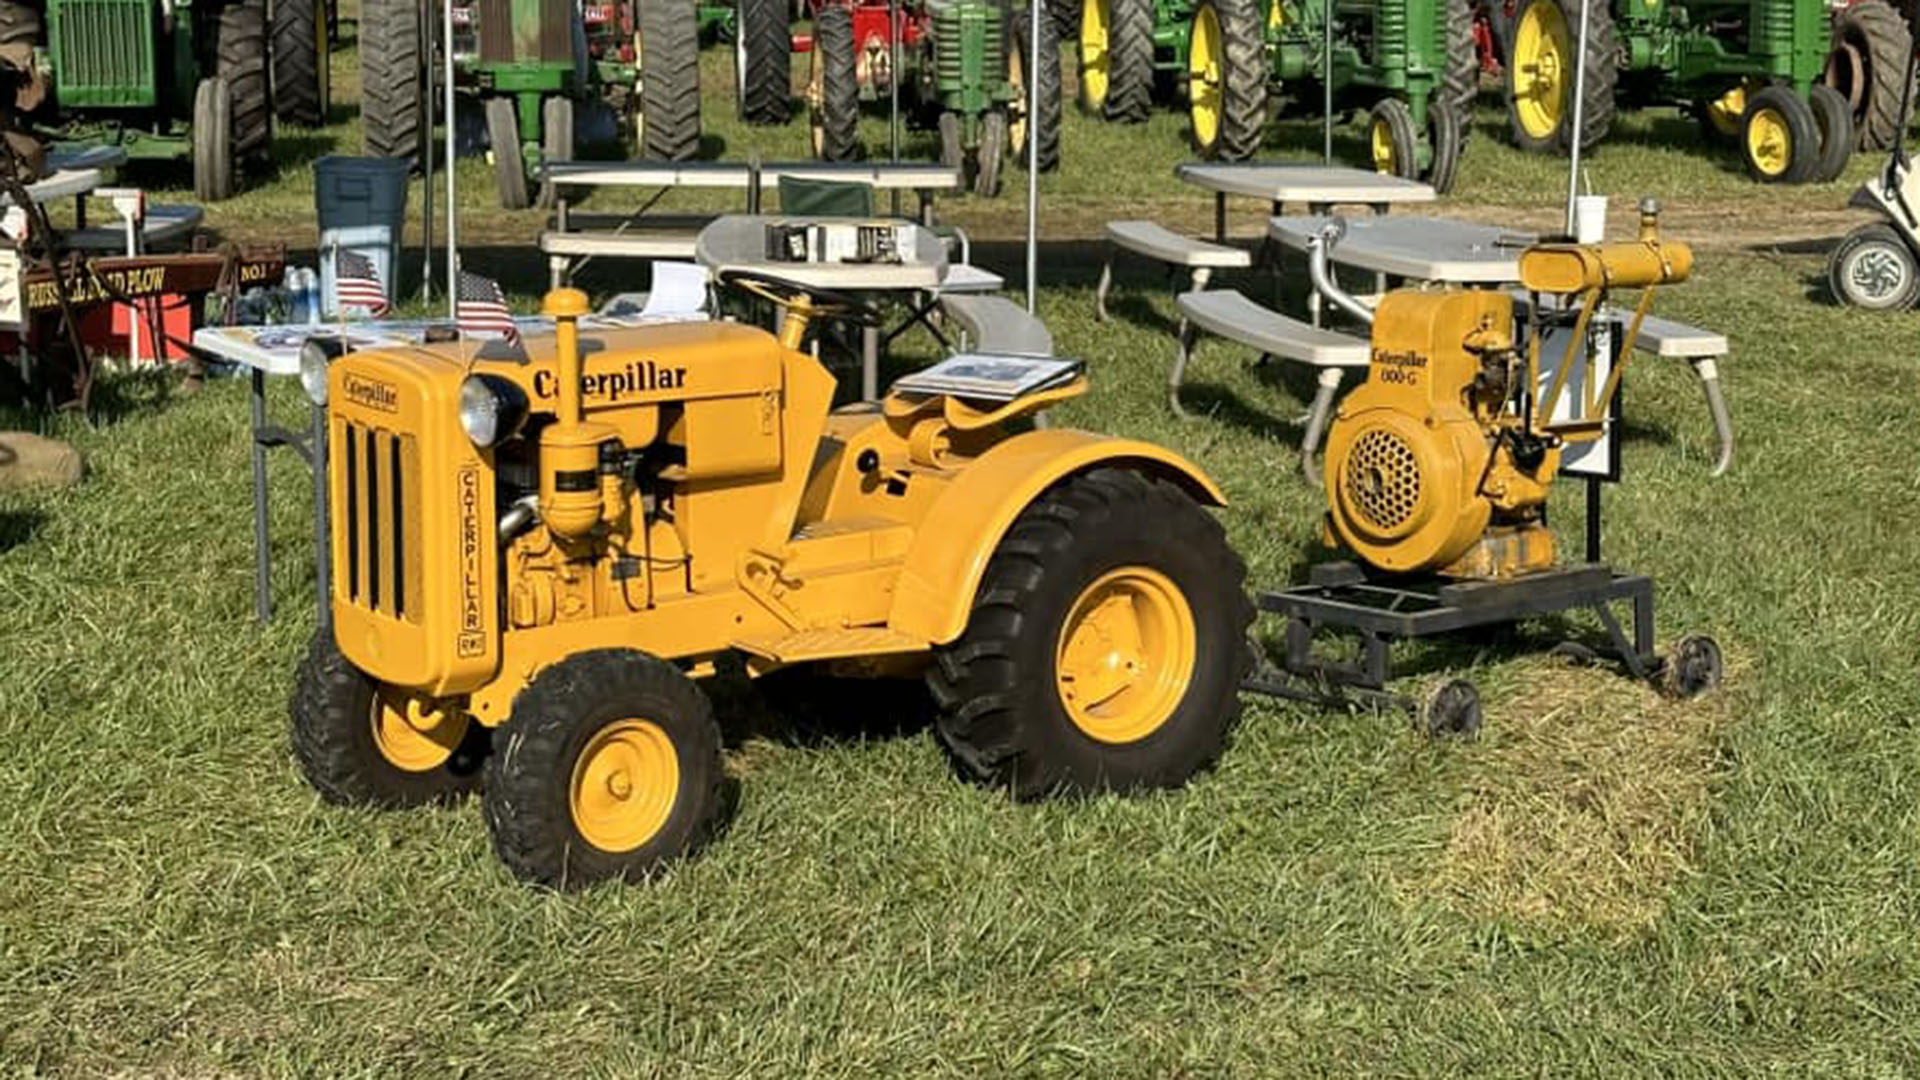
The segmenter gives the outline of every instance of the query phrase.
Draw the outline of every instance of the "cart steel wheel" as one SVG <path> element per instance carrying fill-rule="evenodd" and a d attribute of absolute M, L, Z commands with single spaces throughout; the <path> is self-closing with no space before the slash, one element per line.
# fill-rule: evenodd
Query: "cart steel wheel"
<path fill-rule="evenodd" d="M 489 152 L 493 162 L 498 198 L 502 207 L 511 211 L 529 207 L 529 198 L 524 153 L 521 145 L 516 102 L 513 97 L 495 96 L 486 99 L 484 107 L 489 143 Z"/>
<path fill-rule="evenodd" d="M 1811 182 L 1824 183 L 1837 179 L 1845 170 L 1856 144 L 1853 116 L 1846 100 L 1839 92 L 1824 84 L 1815 84 L 1811 87 L 1808 101 L 1816 123 L 1820 143 L 1816 161 L 1807 179 Z"/>
<path fill-rule="evenodd" d="M 1830 290 L 1839 301 L 1868 310 L 1904 310 L 1913 306 L 1920 295 L 1920 260 L 1904 237 L 1889 224 L 1874 223 L 1857 228 L 1845 237 L 1830 256 L 1828 272 Z"/>
<path fill-rule="evenodd" d="M 1147 566 L 1130 565 L 1107 572 L 1083 589 L 1063 623 L 1055 655 L 1055 675 L 1059 696 L 1076 728 L 1102 743 L 1125 744 L 1147 737 L 1169 720 L 1192 677 L 1197 638 L 1192 611 L 1182 591 L 1162 573 Z"/>
<path fill-rule="evenodd" d="M 1811 107 L 1788 87 L 1771 85 L 1751 97 L 1743 122 L 1742 151 L 1750 175 L 1764 182 L 1797 183 L 1806 180 L 1817 165 L 1820 143 L 1818 128 Z"/>
<path fill-rule="evenodd" d="M 439 708 L 381 686 L 341 656 L 329 630 L 316 633 L 297 674 L 290 706 L 292 750 L 304 776 L 325 799 L 336 804 L 406 807 L 447 800 L 475 787 L 488 742 L 487 732 L 451 705 Z"/>
<path fill-rule="evenodd" d="M 1405 102 L 1394 97 L 1377 102 L 1370 113 L 1369 140 L 1372 162 L 1377 172 L 1416 180 L 1420 172 L 1418 160 L 1418 142 L 1410 110 Z M 1429 105 L 1430 111 L 1438 102 Z"/>
<path fill-rule="evenodd" d="M 962 637 L 938 649 L 927 679 L 940 712 L 935 729 L 961 772 L 984 785 L 1006 788 L 1019 799 L 1057 793 L 1178 786 L 1216 759 L 1239 709 L 1238 687 L 1252 661 L 1246 635 L 1253 611 L 1244 591 L 1245 566 L 1228 546 L 1218 522 L 1177 486 L 1128 471 L 1103 467 L 1058 483 L 1018 517 L 989 560 Z"/>
<path fill-rule="evenodd" d="M 488 759 L 482 806 L 496 853 L 517 877 L 556 888 L 576 888 L 607 879 L 644 877 L 667 861 L 699 849 L 714 833 L 723 811 L 720 735 L 705 694 L 673 664 L 636 650 L 604 649 L 575 654 L 541 671 L 515 699 L 511 716 L 496 738 L 497 752 Z"/>

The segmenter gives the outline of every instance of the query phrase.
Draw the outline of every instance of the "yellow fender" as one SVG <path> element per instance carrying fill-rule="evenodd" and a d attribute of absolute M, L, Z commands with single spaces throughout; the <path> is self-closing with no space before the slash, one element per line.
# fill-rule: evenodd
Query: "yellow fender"
<path fill-rule="evenodd" d="M 1175 483 L 1202 505 L 1224 507 L 1225 495 L 1211 479 L 1181 455 L 1149 443 L 1066 429 L 1046 429 L 1015 436 L 982 455 L 948 486 L 918 528 L 896 588 L 888 623 L 894 630 L 938 645 L 953 641 L 963 632 L 987 563 L 1014 520 L 1045 490 L 1066 477 L 1102 465 L 1130 469 Z"/>

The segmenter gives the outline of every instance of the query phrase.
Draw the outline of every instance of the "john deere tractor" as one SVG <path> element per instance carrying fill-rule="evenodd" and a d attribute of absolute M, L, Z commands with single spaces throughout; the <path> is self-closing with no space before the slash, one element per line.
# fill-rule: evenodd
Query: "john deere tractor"
<path fill-rule="evenodd" d="M 1088 0 L 1081 9 L 1081 106 L 1112 121 L 1135 122 L 1145 119 L 1157 86 L 1187 101 L 1194 147 L 1205 156 L 1229 161 L 1250 158 L 1261 147 L 1267 121 L 1278 114 L 1318 114 L 1330 80 L 1336 113 L 1366 111 L 1371 161 L 1379 171 L 1428 181 L 1444 192 L 1450 188 L 1466 143 L 1479 72 L 1469 0 Z M 1331 56 L 1326 55 L 1327 19 L 1332 18 Z"/>
<path fill-rule="evenodd" d="M 1214 761 L 1239 710 L 1237 691 L 1250 663 L 1245 569 L 1207 508 L 1224 502 L 1215 484 L 1180 456 L 1151 444 L 1057 427 L 1022 431 L 1021 417 L 1086 389 L 1083 376 L 1002 403 L 897 389 L 879 403 L 830 410 L 836 381 L 806 348 L 809 322 L 832 317 L 872 325 L 880 315 L 855 297 L 736 271 L 720 281 L 785 309 L 779 336 L 739 323 L 682 324 L 603 332 L 578 326 L 587 298 L 569 289 L 548 294 L 558 336 L 527 339 L 524 356 L 466 342 L 335 357 L 316 340 L 303 357 L 303 384 L 328 411 L 332 620 L 316 634 L 291 694 L 292 750 L 308 780 L 331 802 L 396 807 L 442 801 L 478 787 L 495 851 L 516 876 L 559 888 L 639 876 L 713 837 L 724 804 L 721 730 L 701 682 L 728 664 L 755 675 L 800 665 L 833 665 L 836 673 L 924 677 L 941 740 L 959 773 L 1018 797 L 1178 786 Z"/>
<path fill-rule="evenodd" d="M 1060 161 L 1060 59 L 1055 23 L 1042 19 L 1038 115 L 1029 117 L 1030 18 L 1026 10 L 999 0 L 932 0 L 904 5 L 899 82 L 902 116 L 913 129 L 938 131 L 942 163 L 963 169 L 975 194 L 997 195 L 1004 159 L 1025 163 L 1029 133 L 1037 138 L 1040 170 L 1056 170 Z M 815 154 L 827 160 L 849 160 L 864 152 L 858 137 L 858 119 L 864 102 L 888 102 L 893 77 L 889 46 L 884 36 L 858 36 L 855 5 L 825 2 L 815 14 L 808 96 Z"/>
<path fill-rule="evenodd" d="M 1822 182 L 1839 176 L 1854 148 L 1883 148 L 1897 136 L 1902 74 L 1912 45 L 1909 29 L 1885 0 L 1860 0 L 1831 13 L 1825 0 L 1593 0 L 1584 39 L 1587 71 L 1581 125 L 1582 146 L 1598 144 L 1609 131 L 1617 108 L 1677 104 L 1694 112 L 1708 137 L 1737 142 L 1750 176 L 1766 182 Z M 1514 140 L 1523 150 L 1563 151 L 1570 145 L 1578 14 L 1577 0 L 1520 0 L 1506 72 L 1508 111 Z"/>
<path fill-rule="evenodd" d="M 268 0 L 171 0 L 0 0 L 0 63 L 14 89 L 7 105 L 14 123 L 46 140 L 106 142 L 123 146 L 132 158 L 192 160 L 195 190 L 203 200 L 225 199 L 239 187 L 243 176 L 268 162 L 273 120 L 310 125 L 322 122 L 326 99 L 325 0 L 282 0 L 270 13 Z"/>
<path fill-rule="evenodd" d="M 501 205 L 512 210 L 531 205 L 530 180 L 543 161 L 572 159 L 575 150 L 576 114 L 582 108 L 608 107 L 620 122 L 605 129 L 612 138 L 624 127 L 644 157 L 677 160 L 693 157 L 699 146 L 698 20 L 692 0 L 576 4 L 574 0 L 470 0 L 454 5 L 456 78 L 464 105 L 480 111 Z M 425 40 L 425 10 L 419 0 L 366 0 L 362 8 L 362 120 L 369 155 L 416 157 L 421 149 L 422 74 L 438 46 Z M 544 203 L 552 192 L 542 189 L 538 195 Z"/>

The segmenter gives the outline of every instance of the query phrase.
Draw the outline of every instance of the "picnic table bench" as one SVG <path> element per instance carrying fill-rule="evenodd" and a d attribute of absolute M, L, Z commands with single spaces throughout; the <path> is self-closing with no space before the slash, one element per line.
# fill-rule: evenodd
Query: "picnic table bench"
<path fill-rule="evenodd" d="M 1095 291 L 1096 316 L 1101 322 L 1108 321 L 1106 299 L 1111 287 L 1113 259 L 1118 250 L 1128 250 L 1168 265 L 1187 268 L 1190 272 L 1190 290 L 1199 291 L 1206 289 L 1214 269 L 1245 268 L 1251 266 L 1251 255 L 1243 249 L 1197 239 L 1178 234 L 1154 222 L 1141 220 L 1126 220 L 1106 223 L 1107 253 Z"/>

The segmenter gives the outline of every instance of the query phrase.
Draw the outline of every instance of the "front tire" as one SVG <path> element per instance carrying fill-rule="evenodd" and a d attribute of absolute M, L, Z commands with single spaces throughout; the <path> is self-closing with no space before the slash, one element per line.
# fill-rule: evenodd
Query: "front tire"
<path fill-rule="evenodd" d="M 1744 118 L 1741 140 L 1742 155 L 1750 177 L 1763 182 L 1795 184 L 1807 181 L 1818 165 L 1821 139 L 1817 121 L 1809 104 L 1785 85 L 1768 86 L 1750 97 Z"/>
<path fill-rule="evenodd" d="M 1244 590 L 1245 565 L 1227 545 L 1219 523 L 1176 486 L 1128 471 L 1102 468 L 1061 482 L 1027 508 L 1002 539 L 983 575 L 966 630 L 959 639 L 939 649 L 927 680 L 941 712 L 935 728 L 961 773 L 1024 799 L 1056 793 L 1177 787 L 1216 760 L 1239 711 L 1238 689 L 1252 659 L 1246 636 L 1253 612 Z"/>
<path fill-rule="evenodd" d="M 317 631 L 297 673 L 290 707 L 292 752 L 304 776 L 322 797 L 333 804 L 404 808 L 449 801 L 477 787 L 486 745 L 485 731 L 455 709 L 441 710 L 437 724 L 415 711 L 410 721 L 407 697 L 385 689 L 340 654 L 330 630 Z"/>
<path fill-rule="evenodd" d="M 198 199 L 208 202 L 222 201 L 234 193 L 234 165 L 232 155 L 230 96 L 225 80 L 215 77 L 200 80 L 196 87 L 192 151 L 195 194 Z"/>
<path fill-rule="evenodd" d="M 1857 228 L 1847 235 L 1831 254 L 1828 269 L 1829 286 L 1835 298 L 1847 304 L 1869 310 L 1893 311 L 1910 309 L 1920 297 L 1920 259 L 1899 232 L 1886 223 L 1874 223 Z"/>
<path fill-rule="evenodd" d="M 495 96 L 486 99 L 484 109 L 499 201 L 502 208 L 510 210 L 526 209 L 530 204 L 523 149 L 521 145 L 516 102 L 512 97 Z"/>
<path fill-rule="evenodd" d="M 721 736 L 705 694 L 674 665 L 648 654 L 626 649 L 603 649 L 576 654 L 540 672 L 518 696 L 486 767 L 482 806 L 496 853 L 517 878 L 559 889 L 580 888 L 606 879 L 644 879 L 666 862 L 697 850 L 713 835 L 723 810 Z"/>
<path fill-rule="evenodd" d="M 1419 175 L 1418 142 L 1410 110 L 1405 102 L 1397 98 L 1384 98 L 1375 104 L 1370 113 L 1369 130 L 1369 144 L 1372 163 L 1376 172 L 1407 179 L 1417 179 Z M 1430 112 L 1438 102 L 1429 105 Z"/>

